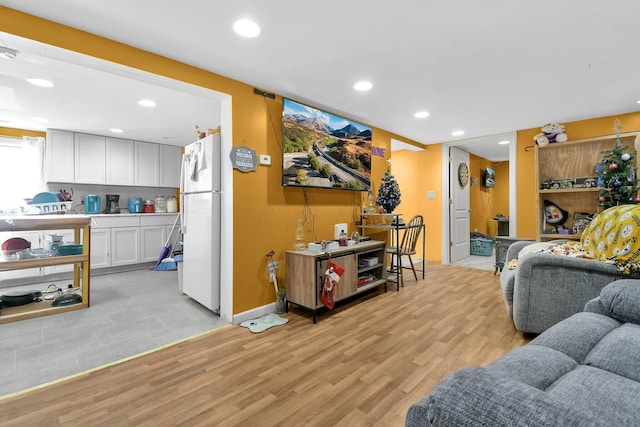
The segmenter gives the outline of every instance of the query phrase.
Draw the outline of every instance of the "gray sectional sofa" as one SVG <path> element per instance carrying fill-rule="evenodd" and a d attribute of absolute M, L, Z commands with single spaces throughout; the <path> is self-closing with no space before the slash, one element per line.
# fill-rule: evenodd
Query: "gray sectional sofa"
<path fill-rule="evenodd" d="M 528 344 L 509 353 L 485 367 L 468 368 L 454 374 L 436 386 L 428 396 L 411 406 L 406 416 L 406 426 L 625 426 L 640 425 L 640 280 L 620 280 L 607 285 L 596 299 L 586 302 L 585 311 L 574 315 L 551 327 Z"/>
<path fill-rule="evenodd" d="M 501 272 L 500 281 L 506 306 L 517 330 L 527 333 L 540 333 L 562 320 L 581 311 L 587 301 L 598 296 L 602 288 L 612 281 L 630 277 L 621 274 L 615 266 L 604 262 L 539 252 L 526 255 L 518 261 L 518 267 L 514 270 L 505 269 Z M 518 253 L 532 242 L 516 242 L 509 247 L 506 256 L 507 261 L 518 258 Z"/>

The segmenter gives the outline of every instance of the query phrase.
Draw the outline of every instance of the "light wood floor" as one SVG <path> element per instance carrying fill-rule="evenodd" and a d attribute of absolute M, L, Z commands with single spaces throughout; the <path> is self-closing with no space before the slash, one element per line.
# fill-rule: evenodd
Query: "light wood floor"
<path fill-rule="evenodd" d="M 487 364 L 508 351 L 524 344 L 530 339 L 516 331 L 507 316 L 498 281 L 492 271 L 428 264 L 426 280 L 417 281 L 407 275 L 402 291 L 378 292 L 320 315 L 318 323 L 313 326 L 308 312 L 296 309 L 285 315 L 290 322 L 255 335 L 240 326 L 229 326 L 143 356 L 0 401 L 0 425 L 5 426 L 65 425 L 154 426 L 402 426 L 408 407 L 428 393 L 444 377 L 464 367 Z"/>

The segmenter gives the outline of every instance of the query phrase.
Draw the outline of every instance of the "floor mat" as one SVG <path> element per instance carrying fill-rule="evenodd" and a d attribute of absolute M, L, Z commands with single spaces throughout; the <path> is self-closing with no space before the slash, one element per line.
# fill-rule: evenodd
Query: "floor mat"
<path fill-rule="evenodd" d="M 249 328 L 250 331 L 254 333 L 259 333 L 264 331 L 274 326 L 278 326 L 286 323 L 290 320 L 286 318 L 282 318 L 276 314 L 271 313 L 256 319 L 248 320 L 241 323 L 240 326 Z"/>

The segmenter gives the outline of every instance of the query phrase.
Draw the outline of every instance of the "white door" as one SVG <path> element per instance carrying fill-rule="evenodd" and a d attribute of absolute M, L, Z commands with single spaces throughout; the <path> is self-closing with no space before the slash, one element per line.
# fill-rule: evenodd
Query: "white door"
<path fill-rule="evenodd" d="M 469 216 L 470 210 L 470 177 L 466 183 L 459 178 L 461 169 L 464 170 L 465 166 L 469 171 L 469 154 L 461 150 L 451 147 L 450 150 L 449 175 L 450 210 L 449 214 L 450 218 L 450 262 L 455 262 L 469 256 L 470 254 L 470 220 Z"/>

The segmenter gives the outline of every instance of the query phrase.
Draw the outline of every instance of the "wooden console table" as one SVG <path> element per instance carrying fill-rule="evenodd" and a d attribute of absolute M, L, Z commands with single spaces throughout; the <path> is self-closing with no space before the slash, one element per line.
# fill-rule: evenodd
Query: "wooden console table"
<path fill-rule="evenodd" d="M 290 250 L 285 253 L 286 265 L 286 306 L 288 311 L 289 302 L 313 311 L 313 323 L 316 323 L 316 312 L 324 308 L 321 297 L 325 273 L 330 255 L 333 262 L 346 270 L 339 281 L 334 298 L 336 302 L 355 296 L 368 290 L 384 284 L 386 292 L 386 265 L 385 242 L 371 240 L 354 245 L 341 247 L 329 253 L 304 250 L 300 251 Z"/>

